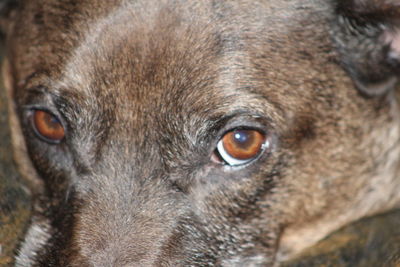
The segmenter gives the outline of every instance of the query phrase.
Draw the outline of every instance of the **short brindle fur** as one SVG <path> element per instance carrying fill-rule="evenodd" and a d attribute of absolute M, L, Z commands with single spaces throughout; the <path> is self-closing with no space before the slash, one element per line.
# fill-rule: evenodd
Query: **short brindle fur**
<path fill-rule="evenodd" d="M 400 5 L 398 0 L 240 0 L 236 1 L 132 0 L 23 0 L 2 5 L 0 24 L 6 39 L 7 52 L 3 72 L 10 99 L 11 124 L 16 157 L 22 172 L 31 183 L 35 200 L 31 222 L 16 258 L 16 266 L 269 266 L 292 257 L 338 228 L 357 219 L 400 206 L 400 129 L 399 106 L 396 88 L 400 75 Z M 265 132 L 270 144 L 260 156 L 244 166 L 232 167 L 212 159 L 218 142 L 225 132 L 236 128 L 256 129 Z M 57 145 L 38 139 L 32 128 L 29 116 L 33 109 L 43 109 L 57 116 L 65 128 L 65 138 Z"/>

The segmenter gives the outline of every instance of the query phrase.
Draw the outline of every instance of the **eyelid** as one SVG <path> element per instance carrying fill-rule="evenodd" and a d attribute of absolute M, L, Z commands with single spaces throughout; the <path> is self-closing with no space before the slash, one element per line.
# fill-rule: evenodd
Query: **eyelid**
<path fill-rule="evenodd" d="M 217 140 L 219 141 L 223 136 L 229 132 L 236 130 L 253 130 L 258 131 L 264 135 L 268 135 L 268 123 L 263 123 L 263 121 L 250 121 L 248 120 L 244 121 L 240 120 L 236 120 L 232 122 L 229 122 L 221 129 L 217 135 Z"/>
<path fill-rule="evenodd" d="M 28 104 L 30 105 L 26 105 L 22 106 L 23 112 L 27 113 L 29 115 L 32 111 L 37 110 L 41 110 L 51 114 L 52 115 L 58 118 L 60 122 L 64 127 L 65 125 L 65 123 L 64 118 L 61 113 L 58 112 L 58 110 L 51 108 L 46 107 L 42 105 L 32 104 Z"/>

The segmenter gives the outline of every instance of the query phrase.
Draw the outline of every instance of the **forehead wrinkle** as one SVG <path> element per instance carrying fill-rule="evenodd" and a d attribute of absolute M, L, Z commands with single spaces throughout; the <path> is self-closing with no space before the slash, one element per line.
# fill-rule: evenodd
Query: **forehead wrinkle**
<path fill-rule="evenodd" d="M 91 88 L 89 87 L 92 79 L 96 79 L 94 67 L 99 63 L 105 63 L 106 55 L 112 51 L 114 47 L 121 44 L 127 37 L 131 35 L 138 26 L 132 24 L 138 24 L 139 20 L 138 15 L 133 12 L 132 8 L 126 4 L 118 5 L 105 16 L 90 22 L 86 25 L 87 31 L 83 34 L 84 38 L 74 50 L 63 70 L 63 76 L 61 80 L 62 83 L 70 84 L 75 88 L 85 91 L 90 95 Z M 147 17 L 146 22 L 152 24 Z"/>
<path fill-rule="evenodd" d="M 150 91 L 152 85 L 142 77 L 144 68 L 149 68 L 153 62 L 149 62 L 149 59 L 144 60 L 145 54 L 151 57 L 153 53 L 149 49 L 148 45 L 152 38 L 157 38 L 151 34 L 163 33 L 159 28 L 157 33 L 153 28 L 161 25 L 157 14 L 161 8 L 147 8 L 146 11 L 152 11 L 143 15 L 134 10 L 136 8 L 140 10 L 141 7 L 134 7 L 135 3 L 126 3 L 111 11 L 106 17 L 98 19 L 88 25 L 84 38 L 72 53 L 65 66 L 62 72 L 62 77 L 59 82 L 63 87 L 70 88 L 74 88 L 86 95 L 89 101 L 94 100 L 93 95 L 102 94 L 106 94 L 111 97 L 102 97 L 108 100 L 112 98 L 121 103 L 117 103 L 119 107 L 127 107 L 131 105 L 125 102 L 128 98 L 132 100 L 132 94 L 127 89 L 134 87 L 136 83 L 140 83 L 144 89 L 140 90 L 135 90 L 135 97 L 142 97 L 139 94 L 144 90 Z M 138 44 L 138 53 L 132 54 L 132 48 Z M 121 95 L 126 93 L 125 97 L 113 97 L 113 94 Z M 98 87 L 106 87 L 110 87 L 100 91 Z M 141 35 L 138 39 L 134 33 L 138 33 Z M 162 50 L 162 47 L 157 46 L 156 49 Z M 126 68 L 120 69 L 122 64 Z M 92 107 L 98 103 L 92 103 Z M 175 18 L 172 16 L 167 19 Z M 135 65 L 141 65 L 139 68 Z"/>

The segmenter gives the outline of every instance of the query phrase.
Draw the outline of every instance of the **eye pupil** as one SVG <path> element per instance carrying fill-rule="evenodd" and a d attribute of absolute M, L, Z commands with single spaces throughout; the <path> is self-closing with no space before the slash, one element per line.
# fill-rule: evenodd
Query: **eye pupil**
<path fill-rule="evenodd" d="M 52 143 L 58 143 L 64 138 L 65 134 L 64 128 L 58 118 L 52 114 L 46 111 L 42 110 L 33 110 L 33 117 L 32 122 L 34 130 L 38 137 L 47 142 Z"/>
<path fill-rule="evenodd" d="M 52 129 L 58 129 L 60 127 L 60 123 L 58 119 L 55 117 L 47 113 L 46 112 L 44 116 L 43 114 L 43 122 L 46 123 L 46 126 Z"/>
<path fill-rule="evenodd" d="M 245 149 L 252 145 L 252 143 L 254 140 L 254 135 L 255 135 L 254 131 L 244 130 L 238 130 L 233 132 L 233 140 L 232 140 L 236 145 L 242 149 Z"/>

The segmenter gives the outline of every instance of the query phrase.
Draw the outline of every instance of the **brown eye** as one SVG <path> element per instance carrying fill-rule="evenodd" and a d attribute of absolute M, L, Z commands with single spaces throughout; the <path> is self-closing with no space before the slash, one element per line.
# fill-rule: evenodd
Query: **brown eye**
<path fill-rule="evenodd" d="M 65 134 L 64 128 L 58 118 L 54 115 L 46 111 L 42 110 L 33 110 L 32 119 L 32 124 L 36 134 L 43 140 L 50 143 L 56 144 L 60 142 L 64 138 Z"/>
<path fill-rule="evenodd" d="M 269 144 L 266 139 L 265 134 L 257 130 L 247 129 L 237 129 L 232 131 L 227 132 L 219 142 L 217 146 L 217 151 L 220 157 L 227 163 L 232 166 L 236 166 L 244 164 L 249 162 L 255 159 Z"/>

